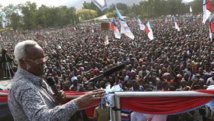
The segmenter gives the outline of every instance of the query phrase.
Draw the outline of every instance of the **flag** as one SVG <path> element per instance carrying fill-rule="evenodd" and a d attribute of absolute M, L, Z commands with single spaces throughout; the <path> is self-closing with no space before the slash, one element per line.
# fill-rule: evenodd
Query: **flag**
<path fill-rule="evenodd" d="M 110 25 L 112 31 L 114 31 L 115 38 L 120 39 L 121 37 L 121 35 L 119 31 L 115 20 L 113 18 Z"/>
<path fill-rule="evenodd" d="M 175 29 L 177 29 L 177 31 L 180 31 L 180 29 L 177 23 L 176 18 L 177 17 L 173 16 L 173 20 L 175 25 Z"/>
<path fill-rule="evenodd" d="M 210 25 L 210 32 L 213 33 L 214 33 L 214 22 L 211 18 L 211 15 L 209 19 Z"/>
<path fill-rule="evenodd" d="M 210 0 L 203 0 L 203 21 L 201 21 L 205 24 L 207 20 L 211 14 L 212 9 L 211 5 Z"/>
<path fill-rule="evenodd" d="M 192 13 L 192 7 L 190 5 L 190 13 Z"/>
<path fill-rule="evenodd" d="M 130 29 L 127 24 L 123 17 L 120 13 L 116 6 L 115 7 L 116 11 L 121 27 L 121 35 L 123 33 L 124 34 L 133 40 L 134 39 L 134 35 L 133 34 L 130 30 Z"/>
<path fill-rule="evenodd" d="M 145 30 L 146 27 L 145 26 L 141 21 L 142 20 L 138 19 L 138 23 L 140 28 L 140 30 Z"/>
<path fill-rule="evenodd" d="M 154 38 L 153 32 L 151 26 L 149 22 L 147 22 L 146 26 L 145 31 L 148 36 L 149 39 L 151 40 L 155 39 Z"/>
<path fill-rule="evenodd" d="M 107 8 L 107 4 L 106 0 L 92 0 L 92 1 L 94 4 L 96 6 L 102 11 L 106 9 Z"/>
<path fill-rule="evenodd" d="M 209 36 L 212 42 L 212 33 L 214 33 L 214 20 L 213 22 L 211 15 L 209 18 L 210 27 L 209 25 L 210 29 L 209 27 Z"/>
<path fill-rule="evenodd" d="M 109 44 L 108 35 L 106 35 L 106 37 L 104 39 L 104 44 L 105 46 Z"/>
<path fill-rule="evenodd" d="M 210 28 L 209 30 L 209 36 L 212 42 L 212 33 Z"/>

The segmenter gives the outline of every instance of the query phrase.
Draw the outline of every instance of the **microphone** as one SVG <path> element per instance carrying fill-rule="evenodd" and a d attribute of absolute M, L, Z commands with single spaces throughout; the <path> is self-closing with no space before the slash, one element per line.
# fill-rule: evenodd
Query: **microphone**
<path fill-rule="evenodd" d="M 117 66 L 107 70 L 108 71 L 103 72 L 103 74 L 99 75 L 96 77 L 89 80 L 87 81 L 89 82 L 97 80 L 99 78 L 108 76 L 124 68 L 125 68 L 125 64 L 120 64 L 122 65 Z"/>
<path fill-rule="evenodd" d="M 58 90 L 52 77 L 48 77 L 47 80 L 48 85 L 49 85 L 54 93 L 54 97 L 55 96 L 58 94 Z"/>

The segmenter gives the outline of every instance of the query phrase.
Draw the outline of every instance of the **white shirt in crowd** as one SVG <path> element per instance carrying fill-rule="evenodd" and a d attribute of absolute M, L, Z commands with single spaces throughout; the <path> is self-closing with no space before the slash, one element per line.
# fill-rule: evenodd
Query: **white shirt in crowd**
<path fill-rule="evenodd" d="M 213 77 L 209 77 L 207 80 L 207 83 L 205 83 L 209 86 L 210 85 L 214 85 L 214 81 Z"/>
<path fill-rule="evenodd" d="M 146 117 L 145 114 L 138 112 L 132 112 L 131 115 L 131 121 L 146 121 Z"/>

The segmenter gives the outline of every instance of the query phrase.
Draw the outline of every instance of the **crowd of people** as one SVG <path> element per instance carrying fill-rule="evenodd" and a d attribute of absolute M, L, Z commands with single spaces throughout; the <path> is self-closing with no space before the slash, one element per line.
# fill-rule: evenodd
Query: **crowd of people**
<path fill-rule="evenodd" d="M 181 29 L 179 32 L 175 28 L 171 18 L 164 18 L 154 19 L 150 21 L 153 31 L 155 39 L 153 40 L 149 40 L 145 32 L 140 30 L 136 19 L 127 20 L 127 23 L 135 36 L 134 41 L 124 35 L 119 39 L 114 38 L 114 33 L 111 31 L 101 31 L 100 22 L 89 22 L 81 23 L 75 26 L 67 26 L 60 28 L 51 28 L 36 30 L 9 32 L 2 32 L 0 41 L 3 48 L 7 50 L 7 54 L 13 59 L 14 46 L 20 41 L 25 40 L 35 40 L 42 46 L 46 56 L 48 56 L 48 59 L 45 65 L 45 73 L 44 78 L 52 77 L 57 85 L 59 89 L 66 91 L 89 91 L 97 89 L 105 89 L 107 85 L 115 86 L 116 85 L 120 85 L 122 91 L 173 91 L 205 89 L 210 85 L 214 85 L 214 54 L 213 56 L 214 47 L 213 43 L 210 39 L 208 25 L 202 25 L 202 17 L 194 16 L 189 17 L 181 16 L 177 19 Z M 203 121 L 214 120 L 214 116 L 212 110 L 207 107 L 203 107 L 194 111 L 178 115 L 149 115 L 136 112 L 132 112 L 130 116 L 132 120 L 141 121 L 157 121 L 155 117 L 162 121 Z M 126 68 L 107 77 L 97 79 L 93 82 L 89 82 L 90 79 L 97 76 L 110 68 L 123 64 L 121 63 L 126 63 Z M 104 45 L 104 38 L 107 34 L 109 38 L 109 45 Z M 16 61 L 12 64 L 12 68 L 16 73 Z M 145 117 L 140 119 L 135 117 Z"/>

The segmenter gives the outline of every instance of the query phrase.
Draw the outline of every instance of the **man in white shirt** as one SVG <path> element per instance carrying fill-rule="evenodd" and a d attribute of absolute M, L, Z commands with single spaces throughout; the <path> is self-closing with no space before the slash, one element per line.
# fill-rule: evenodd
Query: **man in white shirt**
<path fill-rule="evenodd" d="M 207 79 L 207 84 L 206 82 L 207 86 L 212 85 L 214 85 L 214 72 L 212 72 L 211 75 L 212 76 Z"/>
<path fill-rule="evenodd" d="M 145 114 L 138 112 L 132 112 L 131 115 L 131 121 L 146 121 L 146 117 Z"/>

